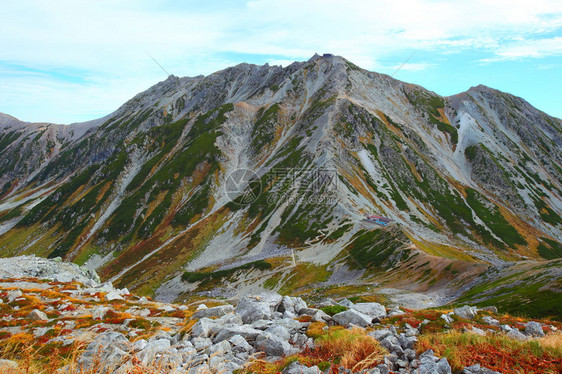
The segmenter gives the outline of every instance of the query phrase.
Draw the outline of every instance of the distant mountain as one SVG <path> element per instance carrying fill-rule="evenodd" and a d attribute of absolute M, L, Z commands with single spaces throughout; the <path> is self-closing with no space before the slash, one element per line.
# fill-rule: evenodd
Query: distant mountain
<path fill-rule="evenodd" d="M 444 294 L 458 296 L 471 286 L 524 262 L 550 267 L 562 253 L 562 121 L 537 110 L 523 99 L 480 85 L 458 95 L 442 97 L 424 88 L 359 68 L 340 56 L 318 56 L 286 67 L 242 64 L 206 76 L 179 78 L 172 76 L 133 98 L 102 121 L 75 125 L 25 124 L 3 114 L 0 118 L 0 246 L 2 255 L 34 254 L 65 259 L 96 268 L 103 278 L 165 300 L 180 299 L 189 292 L 205 290 L 227 296 L 247 287 L 269 288 L 281 292 L 318 290 L 352 284 L 355 292 L 373 284 L 419 291 L 449 290 Z M 393 220 L 384 228 L 363 218 L 372 214 Z"/>

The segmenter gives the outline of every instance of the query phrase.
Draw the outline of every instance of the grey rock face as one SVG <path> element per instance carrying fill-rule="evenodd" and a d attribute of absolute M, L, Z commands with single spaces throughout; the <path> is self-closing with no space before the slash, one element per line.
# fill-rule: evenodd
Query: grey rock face
<path fill-rule="evenodd" d="M 71 263 L 58 261 L 32 256 L 17 256 L 19 257 L 4 258 L 0 259 L 0 279 L 17 278 L 32 278 L 49 279 L 55 281 L 69 282 L 76 281 L 82 283 L 87 286 L 100 286 L 100 278 L 93 270 Z"/>
<path fill-rule="evenodd" d="M 352 309 L 346 311 L 335 314 L 332 318 L 337 324 L 348 327 L 352 325 L 360 326 L 361 327 L 365 327 L 369 326 L 372 322 L 372 318 L 362 313 L 356 311 Z"/>
<path fill-rule="evenodd" d="M 489 316 L 484 316 L 482 319 L 482 321 L 490 325 L 499 327 L 499 325 L 500 325 L 498 320 L 493 318 Z"/>
<path fill-rule="evenodd" d="M 266 320 L 271 319 L 272 313 L 270 305 L 268 301 L 262 301 L 253 297 L 243 297 L 240 301 L 236 307 L 236 312 L 242 319 L 243 323 L 248 324 L 260 320 Z"/>
<path fill-rule="evenodd" d="M 476 315 L 474 308 L 471 307 L 466 305 L 462 307 L 454 309 L 454 314 L 461 318 L 472 320 Z"/>
<path fill-rule="evenodd" d="M 311 367 L 307 367 L 295 361 L 288 365 L 282 372 L 282 374 L 319 374 L 320 372 L 319 368 L 316 366 Z"/>
<path fill-rule="evenodd" d="M 537 322 L 533 321 L 531 321 L 526 324 L 525 331 L 526 334 L 531 336 L 540 337 L 544 336 L 544 332 L 541 324 Z"/>
<path fill-rule="evenodd" d="M 528 338 L 525 334 L 521 333 L 517 328 L 512 328 L 507 334 L 507 336 L 515 339 L 522 340 L 527 340 Z"/>
<path fill-rule="evenodd" d="M 465 374 L 501 374 L 500 372 L 494 371 L 487 368 L 483 367 L 482 368 L 480 364 L 476 364 L 469 367 L 464 368 L 462 373 Z"/>
<path fill-rule="evenodd" d="M 202 318 L 196 322 L 193 326 L 191 331 L 193 336 L 202 337 L 208 337 L 213 334 L 219 329 L 219 325 L 215 321 L 208 318 Z"/>
<path fill-rule="evenodd" d="M 213 341 L 218 342 L 223 340 L 227 340 L 236 335 L 242 336 L 245 340 L 250 341 L 254 341 L 259 335 L 263 333 L 262 331 L 246 325 L 239 326 L 237 325 L 223 326 L 214 338 Z"/>
<path fill-rule="evenodd" d="M 446 314 L 442 314 L 440 317 L 448 324 L 449 324 L 449 325 L 453 323 L 453 321 L 452 317 Z"/>
<path fill-rule="evenodd" d="M 96 367 L 99 365 L 100 371 L 106 370 L 111 372 L 122 364 L 128 356 L 128 352 L 130 351 L 130 343 L 126 337 L 122 334 L 117 332 L 109 331 L 99 335 L 91 342 L 88 345 L 78 360 L 78 365 L 85 371 L 89 371 Z"/>
<path fill-rule="evenodd" d="M 416 374 L 452 374 L 452 370 L 446 358 L 440 359 L 434 356 L 434 352 L 432 350 L 428 350 L 420 355 L 420 363 L 419 367 L 413 372 Z"/>
<path fill-rule="evenodd" d="M 249 352 L 252 350 L 252 346 L 240 335 L 233 335 L 229 340 L 229 341 L 233 346 L 233 350 L 239 352 Z"/>
<path fill-rule="evenodd" d="M 268 333 L 264 333 L 257 337 L 255 346 L 257 350 L 265 353 L 269 356 L 276 356 L 278 357 L 287 356 L 295 353 L 299 351 L 292 347 L 287 340 L 285 340 L 276 335 L 273 335 Z"/>
<path fill-rule="evenodd" d="M 144 365 L 148 365 L 149 363 L 153 363 L 157 355 L 162 353 L 169 349 L 170 349 L 171 345 L 169 339 L 160 339 L 154 341 L 148 342 L 144 349 L 138 353 L 138 356 Z"/>
<path fill-rule="evenodd" d="M 372 319 L 377 318 L 385 318 L 387 314 L 386 309 L 382 304 L 371 302 L 373 303 L 361 303 L 353 304 L 350 308 L 372 318 Z"/>
<path fill-rule="evenodd" d="M 223 305 L 211 308 L 209 308 L 197 311 L 192 317 L 193 318 L 197 319 L 206 317 L 209 318 L 216 318 L 221 317 L 225 315 L 234 311 L 234 307 L 233 306 L 228 304 L 229 305 Z"/>
<path fill-rule="evenodd" d="M 48 321 L 49 319 L 47 315 L 43 312 L 39 310 L 35 309 L 33 311 L 29 313 L 28 317 L 33 320 L 38 321 Z"/>

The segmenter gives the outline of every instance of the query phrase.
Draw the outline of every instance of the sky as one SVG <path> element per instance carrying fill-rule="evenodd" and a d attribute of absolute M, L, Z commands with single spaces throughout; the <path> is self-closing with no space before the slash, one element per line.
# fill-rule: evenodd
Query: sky
<path fill-rule="evenodd" d="M 365 69 L 393 75 L 397 79 L 421 85 L 441 95 L 452 95 L 482 84 L 522 97 L 548 114 L 562 118 L 562 0 L 471 0 L 445 1 L 423 0 L 278 0 L 207 0 L 94 0 L 19 0 L 2 2 L 0 6 L 0 111 L 30 122 L 70 123 L 95 119 L 109 114 L 136 94 L 165 79 L 167 75 L 149 56 L 154 57 L 168 72 L 177 76 L 205 75 L 242 62 L 285 66 L 293 61 L 307 60 L 315 53 L 330 53 L 342 56 Z"/>

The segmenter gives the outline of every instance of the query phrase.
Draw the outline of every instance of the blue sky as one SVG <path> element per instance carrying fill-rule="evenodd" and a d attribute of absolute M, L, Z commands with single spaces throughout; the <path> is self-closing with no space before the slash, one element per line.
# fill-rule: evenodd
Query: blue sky
<path fill-rule="evenodd" d="M 522 97 L 538 108 L 562 119 L 562 1 L 543 0 L 523 1 L 493 0 L 457 1 L 410 0 L 394 1 L 380 0 L 342 1 L 338 0 L 234 1 L 102 0 L 91 1 L 65 0 L 19 0 L 12 2 L 3 2 L 0 29 L 0 111 L 27 121 L 70 123 L 98 118 L 111 112 L 137 93 L 166 78 L 165 73 L 147 56 L 148 51 L 170 72 L 179 76 L 206 74 L 241 62 L 283 64 L 308 59 L 316 52 L 342 55 L 363 68 L 389 74 L 411 56 L 395 78 L 424 86 L 442 95 L 456 94 L 481 83 Z"/>

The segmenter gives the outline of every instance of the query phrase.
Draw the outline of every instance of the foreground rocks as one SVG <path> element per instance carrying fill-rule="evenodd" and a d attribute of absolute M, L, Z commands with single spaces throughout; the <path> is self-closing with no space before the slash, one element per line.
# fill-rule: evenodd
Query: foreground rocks
<path fill-rule="evenodd" d="M 432 349 L 419 353 L 417 345 L 418 339 L 427 320 L 414 327 L 406 323 L 393 325 L 391 318 L 401 318 L 406 312 L 396 307 L 389 310 L 381 304 L 372 302 L 354 303 L 346 299 L 338 301 L 327 299 L 319 303 L 325 310 L 308 305 L 302 298 L 266 293 L 245 296 L 233 305 L 210 300 L 191 305 L 163 304 L 132 295 L 125 289 L 116 289 L 109 283 L 100 283 L 95 275 L 76 266 L 63 267 L 60 274 L 54 270 L 59 262 L 25 258 L 37 267 L 30 271 L 10 270 L 12 275 L 29 275 L 24 278 L 0 280 L 0 296 L 2 308 L 0 332 L 4 338 L 24 335 L 36 339 L 42 345 L 62 348 L 85 345 L 76 361 L 60 369 L 58 373 L 91 372 L 105 372 L 126 373 L 136 370 L 157 368 L 162 373 L 231 373 L 245 368 L 257 359 L 273 362 L 298 353 L 315 349 L 315 341 L 307 333 L 313 322 L 327 331 L 330 326 L 357 329 L 377 340 L 388 352 L 367 372 L 371 374 L 396 373 L 453 373 L 446 358 L 436 356 Z M 510 325 L 492 317 L 493 310 L 465 306 L 436 315 L 438 322 L 450 328 L 454 323 L 478 320 L 478 325 L 466 329 L 470 333 L 481 335 L 500 333 L 523 340 L 544 336 L 546 330 L 555 328 L 535 321 Z M 320 373 L 317 366 L 307 367 L 296 361 L 283 368 L 283 373 Z M 484 367 L 480 363 L 463 369 L 465 374 L 489 374 L 494 372 Z M 18 363 L 8 360 L 1 360 L 0 367 L 18 371 Z M 29 274 L 42 274 L 42 279 L 32 278 Z M 349 369 L 339 368 L 339 373 L 352 373 Z M 337 312 L 331 316 L 325 312 L 335 313 L 328 308 L 335 306 Z M 54 281 L 61 278 L 73 280 L 66 282 Z"/>

